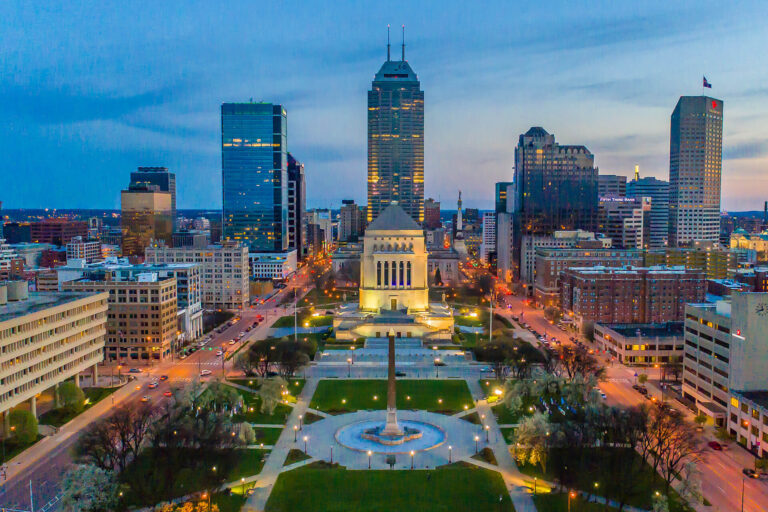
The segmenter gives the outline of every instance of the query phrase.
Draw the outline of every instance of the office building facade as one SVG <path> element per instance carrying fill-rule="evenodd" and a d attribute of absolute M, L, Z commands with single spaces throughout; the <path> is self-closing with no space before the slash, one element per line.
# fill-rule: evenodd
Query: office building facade
<path fill-rule="evenodd" d="M 424 95 L 417 76 L 405 59 L 404 45 L 400 61 L 391 60 L 388 44 L 387 59 L 375 76 L 368 94 L 368 199 L 367 222 L 371 222 L 388 206 L 395 200 L 419 224 L 424 221 Z"/>
<path fill-rule="evenodd" d="M 482 238 L 480 246 L 480 259 L 485 263 L 489 263 L 489 256 L 496 251 L 496 212 L 484 212 L 482 218 Z"/>
<path fill-rule="evenodd" d="M 511 189 L 513 182 L 497 182 L 495 185 L 495 212 L 498 213 L 507 212 L 511 211 L 511 199 L 514 193 L 514 189 Z"/>
<path fill-rule="evenodd" d="M 425 201 L 424 212 L 424 225 L 425 229 L 432 230 L 442 227 L 441 217 L 440 202 L 436 201 L 432 198 L 430 198 Z"/>
<path fill-rule="evenodd" d="M 171 197 L 171 215 L 172 223 L 175 230 L 177 219 L 176 194 L 176 177 L 175 173 L 169 172 L 166 167 L 138 167 L 136 171 L 132 172 L 130 178 L 130 185 L 137 186 L 145 185 L 146 186 L 157 186 L 160 191 L 169 193 Z"/>
<path fill-rule="evenodd" d="M 626 197 L 627 187 L 627 179 L 625 176 L 617 175 L 601 175 L 598 176 L 598 197 Z"/>
<path fill-rule="evenodd" d="M 222 159 L 223 216 L 222 240 L 241 242 L 254 252 L 282 252 L 289 248 L 288 219 L 287 112 L 282 106 L 269 103 L 224 103 L 221 108 Z"/>
<path fill-rule="evenodd" d="M 29 227 L 30 233 L 30 241 L 34 243 L 46 243 L 60 246 L 64 246 L 77 236 L 87 238 L 88 232 L 88 224 L 83 221 L 76 221 L 64 218 L 49 218 L 36 222 L 30 223 Z"/>
<path fill-rule="evenodd" d="M 161 191 L 157 185 L 138 184 L 130 186 L 127 190 L 121 191 L 121 216 L 122 250 L 123 256 L 138 258 L 143 256 L 145 248 L 149 246 L 154 240 L 161 240 L 168 244 L 172 243 L 173 224 L 171 211 L 172 203 L 170 193 Z"/>
<path fill-rule="evenodd" d="M 648 247 L 653 248 L 658 248 L 666 246 L 668 242 L 669 222 L 669 183 L 652 177 L 634 179 L 627 184 L 627 197 L 637 200 L 644 197 L 651 197 L 651 202 L 649 220 L 650 224 L 649 231 Z"/>
<path fill-rule="evenodd" d="M 684 245 L 696 240 L 719 241 L 720 215 L 722 151 L 723 101 L 705 96 L 684 96 L 679 99 L 671 117 L 669 243 L 673 246 Z"/>
<path fill-rule="evenodd" d="M 356 242 L 363 233 L 365 226 L 365 211 L 352 200 L 343 200 L 339 216 L 338 238 L 340 242 Z"/>
<path fill-rule="evenodd" d="M 287 157 L 288 197 L 288 245 L 290 249 L 295 250 L 298 260 L 301 261 L 305 253 L 305 229 L 303 224 L 306 207 L 306 188 L 304 164 L 298 161 L 288 152 Z"/>

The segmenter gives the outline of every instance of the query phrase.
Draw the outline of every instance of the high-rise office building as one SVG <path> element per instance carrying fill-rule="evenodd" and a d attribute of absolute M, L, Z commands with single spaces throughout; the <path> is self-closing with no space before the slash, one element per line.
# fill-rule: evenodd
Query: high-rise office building
<path fill-rule="evenodd" d="M 497 182 L 495 185 L 495 212 L 497 213 L 506 212 L 510 211 L 510 203 L 508 200 L 508 196 L 510 188 L 513 184 L 512 182 Z"/>
<path fill-rule="evenodd" d="M 306 209 L 306 193 L 304 164 L 298 161 L 288 152 L 287 158 L 288 194 L 288 238 L 289 248 L 296 250 L 298 260 L 300 261 L 304 255 L 305 249 L 303 220 Z"/>
<path fill-rule="evenodd" d="M 285 252 L 289 247 L 288 226 L 288 183 L 286 142 L 287 136 L 287 112 L 282 106 L 269 103 L 224 103 L 221 107 L 222 153 L 223 217 L 222 239 L 241 242 L 249 247 L 251 252 Z"/>
<path fill-rule="evenodd" d="M 177 213 L 176 204 L 176 178 L 175 173 L 170 173 L 166 167 L 138 167 L 137 171 L 131 173 L 129 186 L 145 184 L 158 186 L 160 191 L 171 193 L 171 212 L 172 220 L 175 230 Z"/>
<path fill-rule="evenodd" d="M 705 96 L 683 96 L 679 100 L 671 116 L 669 210 L 669 244 L 673 246 L 683 245 L 696 240 L 719 241 L 722 156 L 723 101 Z"/>
<path fill-rule="evenodd" d="M 648 246 L 652 248 L 659 248 L 667 245 L 669 217 L 669 183 L 652 177 L 645 177 L 643 178 L 638 178 L 627 183 L 627 197 L 638 199 L 644 197 L 651 197 L 651 205 L 649 217 L 650 226 Z"/>
<path fill-rule="evenodd" d="M 361 208 L 354 201 L 354 200 L 342 200 L 342 206 L 340 210 L 338 234 L 339 241 L 344 242 L 352 242 L 357 241 L 359 237 L 363 234 L 364 228 L 365 211 L 361 211 Z"/>
<path fill-rule="evenodd" d="M 172 241 L 172 223 L 171 210 L 172 206 L 171 193 L 160 191 L 158 185 L 142 184 L 130 185 L 127 190 L 121 191 L 121 220 L 122 242 L 122 255 L 132 257 L 143 257 L 145 248 L 149 246 L 153 240 L 162 240 L 169 245 Z"/>
<path fill-rule="evenodd" d="M 598 175 L 598 197 L 626 197 L 627 179 L 625 176 L 615 175 Z"/>
<path fill-rule="evenodd" d="M 424 95 L 416 74 L 405 59 L 405 45 L 403 44 L 401 60 L 390 60 L 390 48 L 388 43 L 387 50 L 387 59 L 374 78 L 371 89 L 368 93 L 368 204 L 367 219 L 370 223 L 385 208 L 395 201 L 416 221 L 421 223 L 424 219 Z"/>
<path fill-rule="evenodd" d="M 425 201 L 424 212 L 424 227 L 429 230 L 440 228 L 442 224 L 440 216 L 440 202 L 436 201 L 432 198 L 430 198 Z"/>
<path fill-rule="evenodd" d="M 482 218 L 482 239 L 480 247 L 480 257 L 483 262 L 488 263 L 490 262 L 490 255 L 496 251 L 496 212 L 484 212 Z"/>
<path fill-rule="evenodd" d="M 540 127 L 533 127 L 520 137 L 515 152 L 515 170 L 513 203 L 514 213 L 513 237 L 512 242 L 514 253 L 511 269 L 517 277 L 520 272 L 521 248 L 526 242 L 523 238 L 543 235 L 551 235 L 557 230 L 583 230 L 593 232 L 597 224 L 598 202 L 597 188 L 598 174 L 592 153 L 585 146 L 561 145 L 555 142 L 555 137 Z"/>

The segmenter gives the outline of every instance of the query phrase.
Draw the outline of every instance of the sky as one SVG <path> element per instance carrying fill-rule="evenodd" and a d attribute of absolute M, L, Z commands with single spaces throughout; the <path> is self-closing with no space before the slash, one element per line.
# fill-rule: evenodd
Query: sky
<path fill-rule="evenodd" d="M 116 208 L 131 171 L 139 166 L 165 166 L 177 174 L 178 208 L 221 208 L 220 103 L 231 101 L 269 101 L 282 104 L 288 110 L 288 150 L 306 166 L 308 207 L 337 207 L 345 197 L 365 205 L 367 164 L 366 143 L 366 91 L 386 56 L 386 25 L 393 25 L 393 44 L 400 44 L 400 25 L 406 24 L 406 58 L 418 75 L 425 94 L 425 193 L 453 209 L 460 188 L 466 207 L 493 208 L 494 182 L 512 180 L 514 149 L 519 135 L 532 126 L 543 126 L 562 144 L 583 144 L 593 152 L 600 173 L 632 175 L 636 163 L 642 175 L 668 179 L 670 115 L 680 95 L 700 95 L 703 74 L 714 86 L 708 93 L 724 101 L 723 210 L 761 209 L 768 196 L 768 72 L 766 64 L 768 2 L 630 1 L 453 1 L 321 2 L 284 0 L 239 2 L 120 2 L 107 0 L 96 2 L 0 2 L 0 140 L 0 197 L 5 207 Z"/>

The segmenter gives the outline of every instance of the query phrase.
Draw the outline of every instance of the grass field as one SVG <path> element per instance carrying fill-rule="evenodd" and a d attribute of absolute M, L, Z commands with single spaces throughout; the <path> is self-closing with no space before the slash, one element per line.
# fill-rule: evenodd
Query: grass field
<path fill-rule="evenodd" d="M 219 507 L 219 512 L 239 512 L 246 501 L 247 497 L 237 487 L 236 491 L 231 494 L 227 492 L 216 493 L 211 496 L 211 504 Z"/>
<path fill-rule="evenodd" d="M 247 379 L 228 379 L 229 382 L 250 388 L 254 390 L 259 390 L 262 380 L 258 377 L 254 377 Z M 288 387 L 291 395 L 295 397 L 299 395 L 305 384 L 305 380 L 298 378 L 296 379 L 288 379 Z"/>
<path fill-rule="evenodd" d="M 265 508 L 266 512 L 370 512 L 386 510 L 399 511 L 409 510 L 423 512 L 514 511 L 502 478 L 498 473 L 480 468 L 456 464 L 439 469 L 423 471 L 397 470 L 349 471 L 342 468 L 327 469 L 306 467 L 283 473 L 279 476 Z"/>
<path fill-rule="evenodd" d="M 120 387 L 112 388 L 83 388 L 86 399 L 86 404 L 84 409 L 79 414 L 68 410 L 58 409 L 53 409 L 39 416 L 39 424 L 50 425 L 58 428 L 67 423 L 86 410 L 116 391 Z"/>
<path fill-rule="evenodd" d="M 283 404 L 278 404 L 272 414 L 269 415 L 259 412 L 261 402 L 261 398 L 255 394 L 244 390 L 237 389 L 237 391 L 243 398 L 245 407 L 245 411 L 234 416 L 234 421 L 246 421 L 250 423 L 277 424 L 285 424 L 288 416 L 292 410 L 290 406 Z"/>
<path fill-rule="evenodd" d="M 254 430 L 256 437 L 255 444 L 274 445 L 277 441 L 283 429 L 281 428 L 263 428 L 255 427 Z"/>
<path fill-rule="evenodd" d="M 461 380 L 397 380 L 397 409 L 416 409 L 451 414 L 463 410 L 464 406 L 473 407 L 473 401 L 465 381 Z M 310 404 L 311 408 L 331 413 L 341 413 L 362 410 L 386 408 L 386 380 L 321 380 Z"/>

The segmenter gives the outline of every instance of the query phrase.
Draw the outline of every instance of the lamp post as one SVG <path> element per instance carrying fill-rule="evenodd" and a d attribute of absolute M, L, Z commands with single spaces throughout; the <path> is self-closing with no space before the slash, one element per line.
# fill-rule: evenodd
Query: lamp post
<path fill-rule="evenodd" d="M 534 495 L 538 494 L 537 493 L 537 477 L 534 477 Z"/>
<path fill-rule="evenodd" d="M 295 424 L 293 427 L 294 433 L 294 442 L 297 442 L 297 434 L 298 428 Z"/>
<path fill-rule="evenodd" d="M 348 378 L 351 378 L 351 368 L 352 360 L 351 358 L 347 358 L 348 368 Z"/>
<path fill-rule="evenodd" d="M 598 482 L 594 482 L 595 496 L 596 497 L 597 495 L 597 491 L 599 487 L 599 483 Z"/>
<path fill-rule="evenodd" d="M 411 470 L 415 469 L 414 468 L 414 457 L 415 453 L 412 449 L 410 452 L 411 460 Z"/>
<path fill-rule="evenodd" d="M 439 372 L 440 362 L 440 358 L 438 357 L 439 358 L 435 358 L 434 362 L 436 369 L 436 378 L 439 378 Z"/>
<path fill-rule="evenodd" d="M 303 415 L 299 415 L 299 430 L 303 430 Z"/>
<path fill-rule="evenodd" d="M 331 446 L 330 449 L 330 464 L 333 464 L 333 446 Z"/>
<path fill-rule="evenodd" d="M 448 446 L 449 454 L 449 463 L 452 463 L 452 446 L 450 445 Z"/>
<path fill-rule="evenodd" d="M 486 435 L 486 443 L 489 443 L 489 434 L 490 428 L 487 424 L 485 427 Z"/>
<path fill-rule="evenodd" d="M 479 446 L 478 444 L 479 440 L 479 436 L 475 435 L 474 438 L 476 446 L 476 451 L 475 453 L 477 454 L 479 450 Z"/>
<path fill-rule="evenodd" d="M 370 450 L 369 449 L 367 453 L 368 457 L 368 468 L 370 471 L 371 467 L 371 463 L 372 451 Z"/>
<path fill-rule="evenodd" d="M 241 477 L 241 491 L 244 496 L 245 492 L 244 487 L 245 485 L 245 481 L 244 483 L 245 478 L 243 477 Z"/>
<path fill-rule="evenodd" d="M 571 510 L 571 499 L 576 497 L 576 493 L 574 491 L 570 491 L 568 495 L 568 512 L 572 511 Z"/>
<path fill-rule="evenodd" d="M 304 444 L 304 448 L 305 456 L 307 453 L 307 448 L 308 436 L 304 436 L 303 438 Z"/>

